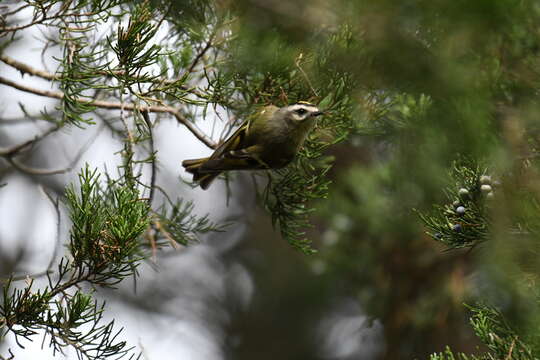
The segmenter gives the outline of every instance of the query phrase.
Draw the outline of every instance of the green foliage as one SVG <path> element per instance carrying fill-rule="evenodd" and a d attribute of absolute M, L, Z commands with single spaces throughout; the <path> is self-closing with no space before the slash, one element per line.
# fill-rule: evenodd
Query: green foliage
<path fill-rule="evenodd" d="M 340 1 L 218 1 L 195 0 L 166 2 L 64 1 L 32 1 L 22 6 L 34 10 L 32 21 L 19 27 L 7 14 L 0 28 L 13 39 L 26 28 L 42 25 L 59 33 L 45 38 L 44 53 L 52 46 L 61 46 L 58 72 L 39 76 L 60 83 L 60 120 L 58 128 L 102 122 L 121 143 L 121 175 L 115 181 L 87 168 L 80 174 L 80 186 L 71 186 L 65 194 L 72 224 L 68 247 L 71 259 L 63 258 L 58 267 L 47 269 L 50 286 L 40 289 L 4 287 L 3 327 L 29 339 L 41 328 L 51 333 L 54 350 L 69 345 L 91 347 L 103 340 L 103 348 L 93 358 L 122 353 L 124 347 L 115 346 L 112 326 L 97 327 L 103 308 L 85 294 L 72 288 L 86 282 L 94 286 L 112 286 L 135 273 L 148 248 L 192 243 L 201 234 L 224 229 L 206 217 L 193 216 L 194 205 L 181 199 L 172 202 L 163 191 L 164 203 L 156 204 L 159 151 L 154 147 L 153 126 L 169 117 L 185 127 L 212 149 L 224 137 L 209 139 L 193 123 L 199 121 L 223 121 L 224 136 L 257 107 L 269 104 L 280 106 L 307 100 L 327 111 L 292 164 L 283 169 L 268 172 L 260 200 L 285 239 L 303 253 L 314 253 L 311 243 L 314 206 L 321 208 L 315 228 L 322 233 L 320 256 L 313 260 L 328 270 L 329 282 L 344 288 L 385 325 L 389 358 L 402 358 L 426 349 L 413 348 L 412 332 L 431 340 L 448 328 L 447 337 L 463 333 L 457 308 L 477 287 L 496 288 L 504 314 L 511 320 L 529 319 L 524 331 L 537 332 L 538 307 L 533 295 L 540 272 L 537 261 L 539 228 L 538 171 L 540 62 L 538 58 L 540 13 L 538 3 L 527 1 Z M 447 350 L 431 359 L 527 359 L 538 345 L 521 343 L 499 313 L 489 307 L 477 307 L 471 324 L 490 352 L 486 357 L 470 357 Z M 471 261 L 457 252 L 440 254 L 436 243 L 427 240 L 411 208 L 417 209 L 430 237 L 450 248 L 469 248 L 484 241 L 481 254 Z M 502 176 L 503 185 L 481 182 L 488 169 Z M 496 202 L 490 203 L 482 185 L 492 185 Z M 14 162 L 12 153 L 6 159 L 17 171 L 32 173 Z M 469 268 L 484 280 L 471 285 Z M 5 63 L 22 72 L 37 75 L 35 71 Z M 0 46 L 3 55 L 8 53 L 10 40 Z M 43 112 L 41 119 L 54 120 L 55 116 Z M 96 331 L 78 332 L 85 324 Z M 458 153 L 471 161 L 455 161 Z M 105 117 L 104 110 L 119 111 Z M 157 38 L 164 27 L 168 33 Z"/>
<path fill-rule="evenodd" d="M 521 340 L 514 329 L 511 328 L 506 322 L 503 315 L 497 310 L 484 304 L 478 304 L 468 307 L 473 313 L 470 321 L 475 333 L 489 350 L 486 354 L 468 356 L 462 353 L 455 354 L 447 347 L 444 353 L 434 354 L 430 356 L 430 360 L 496 360 L 502 359 L 515 360 L 531 360 L 538 359 L 533 353 L 529 345 Z"/>
<path fill-rule="evenodd" d="M 160 51 L 160 47 L 155 44 L 149 44 L 154 37 L 158 29 L 156 25 L 152 23 L 153 17 L 152 11 L 146 6 L 146 2 L 136 7 L 130 17 L 127 27 L 118 24 L 117 41 L 115 45 L 110 46 L 115 53 L 119 62 L 118 66 L 124 69 L 122 75 L 122 79 L 129 85 L 137 83 L 140 79 L 132 77 L 138 74 L 141 70 L 155 63 Z"/>
<path fill-rule="evenodd" d="M 473 315 L 471 319 L 471 324 L 475 332 L 483 343 L 489 348 L 492 353 L 488 359 L 499 359 L 504 357 L 514 359 L 534 359 L 531 350 L 528 345 L 519 339 L 515 332 L 505 321 L 502 314 L 495 309 L 481 304 L 471 308 Z"/>
<path fill-rule="evenodd" d="M 70 30 L 66 28 L 63 35 L 63 39 L 66 43 L 63 65 L 63 70 L 61 76 L 61 88 L 63 92 L 62 107 L 61 109 L 64 116 L 64 122 L 71 123 L 81 127 L 84 124 L 93 124 L 93 120 L 86 118 L 82 116 L 96 108 L 88 103 L 80 102 L 85 99 L 84 92 L 90 88 L 95 81 L 96 73 L 92 73 L 93 67 L 87 63 L 92 60 L 92 54 L 84 54 L 84 49 L 89 45 L 79 35 L 73 36 L 70 32 Z M 93 25 L 88 25 L 83 31 L 87 31 L 91 29 Z"/>
<path fill-rule="evenodd" d="M 1 309 L 2 319 L 0 323 L 2 326 L 2 338 L 9 330 L 13 331 L 17 339 L 18 336 L 28 338 L 32 335 L 37 334 L 36 330 L 39 328 L 39 324 L 44 322 L 45 311 L 48 310 L 51 297 L 46 291 L 31 292 L 32 282 L 30 282 L 25 289 L 15 289 L 11 294 L 11 280 L 8 280 L 3 288 L 3 301 Z"/>
<path fill-rule="evenodd" d="M 421 122 L 425 119 L 432 105 L 432 99 L 428 96 L 424 94 L 417 96 L 405 93 L 398 93 L 387 91 L 381 91 L 377 92 L 368 92 L 363 94 L 361 105 L 361 114 L 362 120 L 359 125 L 358 133 L 362 135 L 384 139 L 390 138 L 396 140 L 396 137 L 402 136 L 409 131 L 415 131 L 417 126 L 421 126 Z"/>
<path fill-rule="evenodd" d="M 141 199 L 137 190 L 132 187 L 115 182 L 111 182 L 102 190 L 97 170 L 91 171 L 87 166 L 79 176 L 80 184 L 79 192 L 72 186 L 65 192 L 72 222 L 69 247 L 76 266 L 81 267 L 87 267 L 88 271 L 99 277 L 103 276 L 115 282 L 132 273 L 143 257 L 139 250 L 139 238 L 149 225 L 148 208 L 147 202 Z"/>
<path fill-rule="evenodd" d="M 283 237 L 292 245 L 308 255 L 315 251 L 311 248 L 311 241 L 306 238 L 305 230 L 310 227 L 309 216 L 315 209 L 311 206 L 314 201 L 327 198 L 330 181 L 326 176 L 332 165 L 332 157 L 323 155 L 326 149 L 344 140 L 353 129 L 350 118 L 347 114 L 352 108 L 351 104 L 342 99 L 330 105 L 331 97 L 337 93 L 330 93 L 326 98 L 328 108 L 332 109 L 317 125 L 316 129 L 309 137 L 293 163 L 284 169 L 274 171 L 269 174 L 269 182 L 263 194 L 263 198 L 266 209 L 270 212 L 274 226 L 278 226 Z"/>
<path fill-rule="evenodd" d="M 473 356 L 474 357 L 469 357 L 462 353 L 459 353 L 455 354 L 451 351 L 449 347 L 447 347 L 444 352 L 430 355 L 430 360 L 469 360 L 469 359 L 473 360 L 477 360 L 477 358 Z"/>
<path fill-rule="evenodd" d="M 182 200 L 172 202 L 167 194 L 156 183 L 158 152 L 155 148 L 153 128 L 159 117 L 151 118 L 147 106 L 162 106 L 157 113 L 165 112 L 186 125 L 191 115 L 189 106 L 206 108 L 209 104 L 231 103 L 230 94 L 220 79 L 204 90 L 189 82 L 201 80 L 205 74 L 197 66 L 207 61 L 205 51 L 211 48 L 205 44 L 221 26 L 209 3 L 194 2 L 204 13 L 193 12 L 189 21 L 187 8 L 172 3 L 168 9 L 151 8 L 148 1 L 133 4 L 120 1 L 82 1 L 62 3 L 53 0 L 46 2 L 31 2 L 15 9 L 11 14 L 26 8 L 34 8 L 34 18 L 28 27 L 41 24 L 59 34 L 46 38 L 42 55 L 51 47 L 60 46 L 59 70 L 54 74 L 42 72 L 37 75 L 47 80 L 59 82 L 60 95 L 50 92 L 44 94 L 61 100 L 59 106 L 61 121 L 57 121 L 58 116 L 43 111 L 39 118 L 53 122 L 57 127 L 16 150 L 29 148 L 50 133 L 64 127 L 101 123 L 109 129 L 112 137 L 121 140 L 119 176 L 113 180 L 108 173 L 101 174 L 87 166 L 79 173 L 79 184 L 68 186 L 65 192 L 65 202 L 72 223 L 67 246 L 69 253 L 57 263 L 53 257 L 46 271 L 32 276 L 26 286 L 16 288 L 13 281 L 23 279 L 14 276 L 3 285 L 3 302 L 0 315 L 0 340 L 11 334 L 22 348 L 19 337 L 32 341 L 41 333 L 45 333 L 48 344 L 55 354 L 71 346 L 81 359 L 94 359 L 134 357 L 126 343 L 119 340 L 120 332 L 113 321 L 106 323 L 102 319 L 106 304 L 99 304 L 92 290 L 84 293 L 80 288 L 84 284 L 96 287 L 113 287 L 126 278 L 136 276 L 138 266 L 148 255 L 165 246 L 187 245 L 203 234 L 224 230 L 223 226 L 193 214 L 193 204 Z M 172 30 L 162 44 L 157 44 L 156 33 L 166 19 Z M 36 287 L 31 279 L 47 275 L 48 286 Z M 21 72 L 36 75 L 35 71 L 25 64 L 15 63 Z M 154 194 L 158 189 L 167 201 L 154 206 Z M 119 111 L 120 115 L 105 116 L 99 109 Z M 52 201 L 60 217 L 59 201 Z M 148 181 L 143 181 L 145 172 L 151 175 Z M 216 24 L 200 24 L 207 19 Z M 33 118 L 23 107 L 24 115 Z M 21 166 L 20 171 L 33 171 Z M 184 17 L 177 18 L 178 10 Z M 2 28 L 8 23 L 2 20 Z"/>
<path fill-rule="evenodd" d="M 98 24 L 103 24 L 102 18 L 96 17 L 81 17 L 71 22 L 59 24 L 60 42 L 63 47 L 63 56 L 60 60 L 60 68 L 59 75 L 60 85 L 63 95 L 61 108 L 64 122 L 78 126 L 94 124 L 93 119 L 82 116 L 96 109 L 90 103 L 91 97 L 88 96 L 88 91 L 99 86 L 100 77 L 108 63 L 100 64 L 105 54 L 96 49 L 97 44 L 91 44 L 90 35 L 95 30 Z M 119 3 L 115 1 L 79 1 L 72 10 L 74 14 L 82 10 L 97 14 L 106 13 Z"/>
<path fill-rule="evenodd" d="M 33 290 L 33 280 L 28 278 L 26 286 L 21 289 L 12 287 L 12 278 L 8 279 L 3 288 L 3 303 L 0 309 L 0 324 L 3 330 L 0 338 L 11 332 L 20 346 L 18 336 L 30 340 L 42 329 L 48 335 L 49 343 L 54 352 L 62 352 L 65 347 L 73 347 L 81 359 L 121 358 L 130 353 L 132 349 L 126 347 L 126 342 L 116 340 L 121 331 L 114 329 L 114 321 L 102 325 L 103 312 L 105 304 L 99 305 L 90 293 L 84 293 L 80 290 L 71 291 L 73 287 L 85 282 L 95 285 L 111 287 L 129 276 L 135 275 L 137 266 L 144 257 L 140 241 L 141 235 L 149 226 L 150 222 L 148 201 L 140 198 L 136 188 L 108 179 L 108 183 L 101 183 L 99 174 L 87 166 L 80 173 L 78 191 L 73 185 L 66 190 L 66 200 L 72 223 L 68 248 L 72 259 L 62 258 L 55 271 L 47 271 L 48 285 L 38 290 Z"/>
<path fill-rule="evenodd" d="M 294 247 L 306 254 L 313 254 L 315 251 L 311 246 L 311 241 L 306 238 L 305 229 L 310 226 L 308 216 L 315 210 L 309 206 L 309 201 L 327 197 L 329 181 L 324 177 L 330 168 L 329 165 L 317 168 L 304 159 L 298 161 L 293 165 L 283 170 L 279 170 L 270 175 L 270 182 L 264 194 L 264 199 L 265 205 L 272 216 L 272 222 L 274 226 L 278 226 L 283 237 Z"/>
<path fill-rule="evenodd" d="M 455 182 L 454 186 L 445 190 L 448 203 L 443 206 L 436 205 L 432 215 L 418 214 L 429 231 L 428 234 L 434 239 L 441 242 L 451 248 L 472 247 L 486 240 L 489 235 L 489 205 L 494 202 L 494 191 L 482 190 L 482 186 L 491 188 L 492 184 L 491 177 L 477 165 L 470 161 L 462 160 L 454 163 L 450 176 Z"/>
<path fill-rule="evenodd" d="M 164 245 L 168 243 L 180 244 L 186 246 L 191 244 L 197 241 L 199 235 L 214 232 L 220 232 L 225 231 L 226 225 L 218 224 L 211 221 L 207 215 L 200 217 L 193 215 L 194 206 L 193 202 L 187 202 L 183 200 L 179 200 L 174 203 L 168 199 L 170 207 L 164 206 L 157 212 L 158 224 L 156 237 L 161 240 L 156 245 Z"/>
<path fill-rule="evenodd" d="M 133 348 L 126 348 L 126 342 L 115 340 L 122 330 L 114 331 L 114 320 L 104 325 L 96 325 L 101 322 L 105 303 L 100 306 L 90 295 L 78 291 L 65 302 L 65 306 L 61 301 L 56 301 L 54 305 L 56 309 L 56 313 L 48 312 L 46 322 L 48 326 L 47 330 L 50 335 L 49 346 L 56 352 L 62 352 L 62 348 L 78 343 L 82 345 L 76 350 L 80 358 L 95 359 L 101 359 L 106 358 L 117 359 L 124 358 Z M 130 359 L 134 358 L 134 355 L 129 355 Z M 90 330 L 83 330 L 88 326 Z"/>
<path fill-rule="evenodd" d="M 125 342 L 116 340 L 121 331 L 114 331 L 114 320 L 106 324 L 101 324 L 105 304 L 99 305 L 90 295 L 78 290 L 71 294 L 65 292 L 67 286 L 74 278 L 65 283 L 61 283 L 62 275 L 56 285 L 49 281 L 49 286 L 37 291 L 33 289 L 33 280 L 28 279 L 26 285 L 22 288 L 14 288 L 11 278 L 3 285 L 3 302 L 0 308 L 0 338 L 4 338 L 8 333 L 12 333 L 18 345 L 24 348 L 20 341 L 20 337 L 31 341 L 33 336 L 44 333 L 43 343 L 48 338 L 48 343 L 54 354 L 59 353 L 64 354 L 65 347 L 73 347 L 79 359 L 86 359 L 95 360 L 107 358 L 112 359 L 119 359 L 129 355 L 129 359 L 133 359 L 134 355 L 130 353 L 133 348 L 127 348 Z M 71 265 L 67 262 L 59 264 L 64 276 L 67 272 Z"/>
<path fill-rule="evenodd" d="M 332 158 L 323 154 L 331 146 L 344 141 L 350 133 L 356 131 L 357 125 L 352 114 L 358 109 L 350 94 L 355 85 L 355 80 L 346 73 L 319 56 L 319 52 L 329 51 L 333 48 L 350 46 L 351 31 L 345 27 L 337 32 L 328 34 L 320 40 L 320 44 L 302 52 L 288 47 L 276 34 L 266 33 L 263 39 L 258 38 L 245 29 L 233 43 L 234 49 L 233 55 L 225 65 L 225 70 L 234 75 L 227 77 L 233 82 L 234 87 L 245 103 L 242 107 L 248 108 L 258 104 L 273 104 L 277 106 L 283 106 L 300 101 L 309 101 L 317 105 L 327 113 L 318 121 L 316 128 L 309 137 L 293 163 L 284 169 L 273 171 L 268 174 L 269 181 L 263 192 L 264 207 L 270 212 L 274 226 L 278 226 L 282 235 L 291 245 L 307 254 L 315 252 L 306 236 L 305 230 L 310 227 L 309 216 L 313 202 L 327 197 L 330 182 L 326 175 L 332 165 Z M 261 44 L 265 44 L 265 52 L 259 57 L 251 57 L 246 54 L 260 49 Z M 244 61 L 256 61 L 248 64 Z M 240 110 L 239 117 L 244 114 Z"/>

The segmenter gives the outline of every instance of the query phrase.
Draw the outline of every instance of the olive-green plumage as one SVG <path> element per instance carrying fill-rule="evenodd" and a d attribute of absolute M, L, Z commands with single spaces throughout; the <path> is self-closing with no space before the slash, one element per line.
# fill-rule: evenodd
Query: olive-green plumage
<path fill-rule="evenodd" d="M 271 105 L 265 107 L 244 122 L 240 128 L 216 149 L 210 157 L 183 161 L 182 165 L 188 173 L 193 174 L 193 181 L 199 182 L 201 188 L 207 189 L 213 180 L 223 171 L 236 170 L 252 170 L 278 168 L 285 166 L 292 160 L 302 145 L 307 135 L 314 125 L 316 116 L 323 114 L 316 106 L 308 103 L 299 103 L 281 108 Z"/>

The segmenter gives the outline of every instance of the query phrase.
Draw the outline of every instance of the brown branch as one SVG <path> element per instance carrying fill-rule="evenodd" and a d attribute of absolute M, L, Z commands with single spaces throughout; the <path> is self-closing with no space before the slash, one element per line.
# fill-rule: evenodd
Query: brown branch
<path fill-rule="evenodd" d="M 11 11 L 10 11 L 0 14 L 0 16 L 7 17 L 7 16 L 15 14 L 23 10 L 28 7 L 33 6 L 29 4 L 24 4 L 26 5 L 22 5 L 22 6 Z M 6 8 L 9 8 L 9 5 L 5 5 Z"/>
<path fill-rule="evenodd" d="M 0 34 L 5 34 L 9 32 L 12 32 L 24 29 L 30 27 L 34 25 L 40 24 L 47 20 L 54 18 L 55 17 L 49 18 L 48 19 L 45 15 L 39 19 L 31 22 L 24 25 L 19 26 L 5 27 L 0 28 Z M 4 36 L 2 35 L 0 35 L 0 36 Z"/>
<path fill-rule="evenodd" d="M 40 77 L 47 80 L 58 80 L 61 78 L 54 74 L 34 68 L 24 63 L 18 61 L 12 58 L 7 56 L 4 54 L 0 54 L 0 60 L 8 65 L 13 67 L 18 70 L 22 73 Z"/>
<path fill-rule="evenodd" d="M 148 202 L 151 208 L 154 196 L 156 179 L 157 171 L 157 161 L 155 147 L 154 142 L 153 125 L 150 119 L 149 115 L 147 111 L 142 111 L 141 114 L 147 126 L 149 134 L 149 138 L 148 139 L 150 148 L 151 170 L 151 175 L 149 189 L 149 198 Z"/>
<path fill-rule="evenodd" d="M 303 57 L 303 53 L 300 53 L 298 57 L 297 57 L 295 61 L 295 65 L 299 70 L 305 79 L 310 88 L 315 96 L 318 97 L 320 97 L 319 96 L 313 86 L 308 76 L 305 72 L 301 66 L 301 62 Z"/>
<path fill-rule="evenodd" d="M 62 76 L 38 69 L 14 59 L 4 54 L 0 54 L 0 61 L 1 61 L 21 72 L 21 73 L 39 77 L 51 81 L 62 81 Z M 195 89 L 182 84 L 178 84 L 179 88 L 196 96 L 202 99 L 207 99 L 206 95 Z M 123 76 L 126 72 L 123 70 L 107 71 L 99 70 L 97 74 L 110 77 L 115 76 Z M 151 79 L 150 82 L 159 85 L 175 85 L 179 80 L 171 79 Z"/>
<path fill-rule="evenodd" d="M 153 113 L 168 113 L 172 115 L 176 118 L 177 122 L 183 125 L 197 138 L 207 146 L 212 149 L 215 149 L 217 145 L 214 141 L 204 134 L 177 109 L 169 106 L 153 106 L 132 104 L 124 104 L 120 103 L 96 100 L 91 101 L 83 100 L 79 100 L 80 103 L 91 105 L 99 108 L 132 111 L 145 111 Z M 0 76 L 0 83 L 14 88 L 19 90 L 41 96 L 63 100 L 64 95 L 62 92 L 45 90 L 38 89 L 17 83 Z"/>
<path fill-rule="evenodd" d="M 1 36 L 5 35 L 3 33 L 13 32 L 21 30 L 28 28 L 32 26 L 41 24 L 49 20 L 59 20 L 68 17 L 89 17 L 98 14 L 98 12 L 94 12 L 80 13 L 74 12 L 68 13 L 69 8 L 61 9 L 53 15 L 47 16 L 46 11 L 43 11 L 40 18 L 34 17 L 34 20 L 29 23 L 23 25 L 7 27 L 0 27 L 0 32 Z"/>
<path fill-rule="evenodd" d="M 506 355 L 505 360 L 510 360 L 512 357 L 512 353 L 516 342 L 516 338 L 514 338 L 509 349 L 507 356 Z"/>

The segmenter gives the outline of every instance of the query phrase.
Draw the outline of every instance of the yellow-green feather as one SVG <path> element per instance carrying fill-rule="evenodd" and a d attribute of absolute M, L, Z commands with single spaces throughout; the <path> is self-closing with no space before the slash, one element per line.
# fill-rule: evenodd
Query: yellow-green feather
<path fill-rule="evenodd" d="M 235 170 L 254 168 L 265 168 L 264 164 L 254 165 L 245 159 L 235 159 L 221 158 L 228 152 L 246 148 L 246 138 L 248 138 L 251 131 L 265 125 L 279 108 L 271 105 L 262 108 L 261 110 L 248 118 L 227 140 L 217 147 L 210 157 L 197 159 L 186 160 L 181 163 L 186 171 L 193 174 L 193 181 L 199 182 L 202 189 L 207 189 L 215 178 L 223 171 L 236 169 Z"/>

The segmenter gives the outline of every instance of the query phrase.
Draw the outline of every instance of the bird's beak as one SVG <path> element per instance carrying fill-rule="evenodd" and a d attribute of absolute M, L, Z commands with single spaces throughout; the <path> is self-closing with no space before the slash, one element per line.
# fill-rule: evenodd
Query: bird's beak
<path fill-rule="evenodd" d="M 313 115 L 311 116 L 316 117 L 324 114 L 324 112 L 322 111 L 318 111 L 311 114 Z"/>

